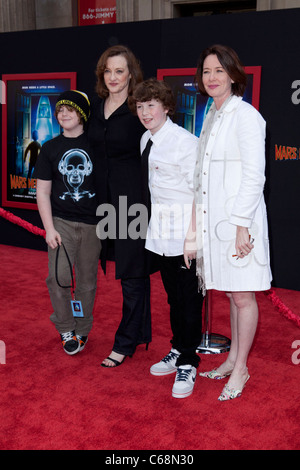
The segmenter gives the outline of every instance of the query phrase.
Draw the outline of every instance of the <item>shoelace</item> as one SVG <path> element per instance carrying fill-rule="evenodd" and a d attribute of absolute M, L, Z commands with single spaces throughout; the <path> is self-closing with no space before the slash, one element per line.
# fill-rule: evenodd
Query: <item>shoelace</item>
<path fill-rule="evenodd" d="M 170 353 L 163 358 L 162 361 L 163 362 L 167 363 L 174 359 L 177 359 L 178 358 L 178 354 L 177 354 L 172 351 L 170 351 Z"/>
<path fill-rule="evenodd" d="M 178 382 L 180 381 L 184 381 L 188 380 L 189 376 L 192 371 L 192 369 L 183 369 L 179 367 L 177 370 L 176 378 L 175 381 Z"/>
<path fill-rule="evenodd" d="M 63 341 L 67 342 L 68 341 L 73 340 L 73 335 L 74 337 L 72 330 L 71 332 L 67 332 L 62 334 L 61 336 L 62 336 Z"/>

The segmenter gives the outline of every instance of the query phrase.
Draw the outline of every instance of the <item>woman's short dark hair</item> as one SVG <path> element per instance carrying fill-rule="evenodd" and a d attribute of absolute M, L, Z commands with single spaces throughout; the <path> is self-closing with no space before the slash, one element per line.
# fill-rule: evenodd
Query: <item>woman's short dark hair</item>
<path fill-rule="evenodd" d="M 95 73 L 97 78 L 96 89 L 96 93 L 102 98 L 106 98 L 109 93 L 104 81 L 104 72 L 107 66 L 108 58 L 120 55 L 126 59 L 128 67 L 131 77 L 129 84 L 129 88 L 128 93 L 131 94 L 133 89 L 137 84 L 143 80 L 143 74 L 138 60 L 133 53 L 127 46 L 120 45 L 116 45 L 107 49 L 100 57 L 97 64 Z"/>
<path fill-rule="evenodd" d="M 205 96 L 208 96 L 202 81 L 203 67 L 204 62 L 206 58 L 210 55 L 216 55 L 220 63 L 226 72 L 233 81 L 232 88 L 232 95 L 243 96 L 247 82 L 247 75 L 241 62 L 237 54 L 233 49 L 228 46 L 220 45 L 214 45 L 205 49 L 201 54 L 199 58 L 197 66 L 197 70 L 195 78 L 200 93 Z"/>
<path fill-rule="evenodd" d="M 142 82 L 137 85 L 134 89 L 132 94 L 128 100 L 128 104 L 132 112 L 136 114 L 136 102 L 147 102 L 153 99 L 161 102 L 164 108 L 168 110 L 168 115 L 173 116 L 175 109 L 175 99 L 171 88 L 166 82 L 157 80 L 156 78 L 150 78 Z"/>

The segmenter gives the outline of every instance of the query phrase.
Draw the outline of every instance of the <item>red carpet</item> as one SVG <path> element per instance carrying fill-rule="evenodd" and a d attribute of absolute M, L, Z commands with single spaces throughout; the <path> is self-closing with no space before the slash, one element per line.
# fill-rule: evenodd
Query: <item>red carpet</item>
<path fill-rule="evenodd" d="M 193 394 L 189 398 L 180 400 L 172 398 L 171 392 L 174 376 L 154 377 L 149 374 L 150 366 L 168 352 L 170 333 L 168 308 L 159 275 L 152 276 L 153 341 L 147 351 L 141 345 L 132 359 L 127 358 L 122 366 L 112 370 L 100 368 L 100 361 L 110 352 L 115 331 L 120 318 L 121 302 L 120 283 L 114 280 L 114 265 L 110 264 L 106 278 L 99 269 L 99 287 L 95 311 L 95 323 L 85 350 L 80 354 L 70 357 L 63 352 L 58 334 L 49 319 L 51 307 L 45 283 L 47 272 L 47 253 L 6 246 L 0 248 L 1 271 L 0 276 L 1 295 L 0 339 L 6 345 L 6 364 L 0 364 L 1 383 L 0 404 L 0 450 L 7 450 L 262 450 L 295 450 L 300 448 L 299 417 L 299 399 L 300 365 L 292 362 L 292 354 L 300 360 L 300 341 L 298 346 L 299 354 L 292 347 L 293 342 L 300 339 L 300 330 L 297 324 L 283 316 L 264 293 L 258 294 L 260 317 L 258 331 L 249 362 L 250 379 L 241 398 L 225 403 L 219 402 L 217 398 L 225 382 L 207 380 L 198 376 Z M 230 336 L 227 297 L 215 292 L 213 306 L 213 332 Z M 281 299 L 296 315 L 300 314 L 300 292 L 276 290 Z M 213 368 L 223 359 L 223 355 L 202 355 L 201 371 Z"/>

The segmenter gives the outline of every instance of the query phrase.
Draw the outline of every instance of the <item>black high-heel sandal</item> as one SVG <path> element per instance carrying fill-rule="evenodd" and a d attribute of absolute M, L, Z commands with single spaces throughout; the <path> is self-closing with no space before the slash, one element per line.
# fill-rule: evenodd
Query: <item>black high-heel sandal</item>
<path fill-rule="evenodd" d="M 110 368 L 114 368 L 119 366 L 123 363 L 127 356 L 125 355 L 123 359 L 121 360 L 123 361 L 119 361 L 110 357 L 105 358 L 115 364 L 114 366 L 111 366 L 104 364 L 102 361 L 101 366 L 103 367 Z"/>

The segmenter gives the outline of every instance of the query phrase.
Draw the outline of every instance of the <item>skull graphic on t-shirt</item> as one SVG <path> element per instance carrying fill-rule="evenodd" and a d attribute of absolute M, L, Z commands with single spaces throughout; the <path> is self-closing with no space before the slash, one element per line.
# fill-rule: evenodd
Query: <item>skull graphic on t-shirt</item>
<path fill-rule="evenodd" d="M 58 168 L 59 171 L 63 176 L 67 191 L 60 195 L 60 199 L 64 200 L 69 197 L 76 201 L 77 201 L 86 196 L 90 198 L 94 197 L 95 193 L 82 189 L 81 187 L 86 177 L 90 175 L 93 169 L 93 165 L 89 156 L 83 149 L 71 149 L 64 154 L 59 163 Z"/>

